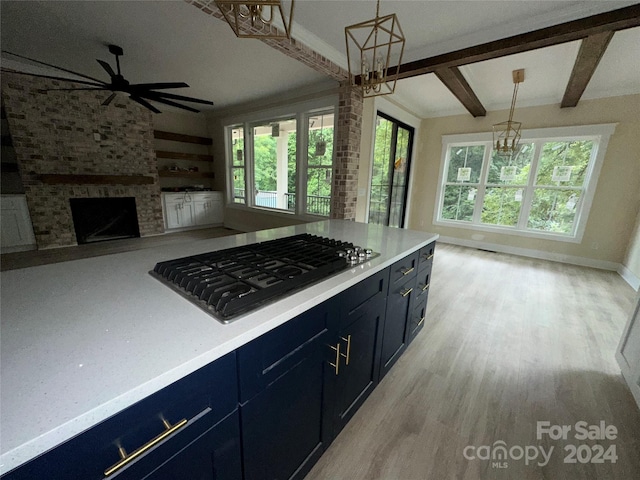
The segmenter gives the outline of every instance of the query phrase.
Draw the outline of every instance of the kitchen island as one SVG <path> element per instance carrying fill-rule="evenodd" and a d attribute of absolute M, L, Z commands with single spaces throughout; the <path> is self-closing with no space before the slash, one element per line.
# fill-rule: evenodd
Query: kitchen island
<path fill-rule="evenodd" d="M 345 221 L 332 220 L 201 241 L 5 272 L 1 273 L 1 384 L 0 423 L 2 443 L 0 473 L 4 473 L 43 453 L 259 337 L 381 271 L 436 239 L 437 235 Z M 379 252 L 379 256 L 238 318 L 229 324 L 222 324 L 148 274 L 157 262 L 299 234 L 308 233 L 350 242 Z"/>

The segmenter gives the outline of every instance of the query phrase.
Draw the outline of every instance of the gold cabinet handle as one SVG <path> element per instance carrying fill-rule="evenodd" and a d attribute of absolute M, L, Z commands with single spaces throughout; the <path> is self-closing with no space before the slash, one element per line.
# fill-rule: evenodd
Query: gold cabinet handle
<path fill-rule="evenodd" d="M 346 355 L 343 354 L 341 355 L 345 357 L 345 365 L 349 365 L 350 355 L 350 349 L 351 335 L 348 335 L 347 338 L 343 337 L 341 337 L 342 340 L 347 342 L 347 346 Z"/>
<path fill-rule="evenodd" d="M 417 326 L 423 325 L 422 324 L 425 320 L 426 317 L 422 317 L 418 323 Z"/>
<path fill-rule="evenodd" d="M 163 419 L 166 430 L 148 442 L 131 453 L 127 454 L 123 447 L 119 447 L 119 452 L 122 459 L 104 471 L 104 476 L 109 476 L 143 454 L 157 444 L 187 424 L 187 419 L 183 419 L 174 425 L 172 427 L 167 421 Z"/>
<path fill-rule="evenodd" d="M 414 270 L 414 267 L 412 267 L 408 269 L 402 269 L 400 270 L 404 276 L 408 275 L 410 273 Z"/>
<path fill-rule="evenodd" d="M 339 373 L 339 363 L 341 354 L 340 351 L 340 342 L 338 342 L 336 346 L 330 345 L 330 348 L 336 351 L 336 356 L 335 363 L 330 363 L 328 364 L 335 368 L 335 374 L 338 375 Z"/>
<path fill-rule="evenodd" d="M 413 290 L 413 288 L 409 288 L 409 289 L 403 292 L 401 291 L 400 293 L 402 297 L 405 297 L 410 294 Z"/>
<path fill-rule="evenodd" d="M 429 288 L 430 284 L 431 283 L 429 283 L 425 284 L 422 288 L 422 291 L 424 291 Z"/>
<path fill-rule="evenodd" d="M 427 256 L 426 255 L 426 260 L 429 260 L 433 258 L 434 254 L 432 253 L 430 254 Z"/>

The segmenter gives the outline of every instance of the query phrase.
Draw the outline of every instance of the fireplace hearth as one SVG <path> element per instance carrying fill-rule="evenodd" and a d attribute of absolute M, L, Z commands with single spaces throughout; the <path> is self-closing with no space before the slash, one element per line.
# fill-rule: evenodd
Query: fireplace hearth
<path fill-rule="evenodd" d="M 140 237 L 135 198 L 131 197 L 105 198 L 71 198 L 70 203 L 74 227 L 78 244 L 82 244 L 128 238 Z"/>

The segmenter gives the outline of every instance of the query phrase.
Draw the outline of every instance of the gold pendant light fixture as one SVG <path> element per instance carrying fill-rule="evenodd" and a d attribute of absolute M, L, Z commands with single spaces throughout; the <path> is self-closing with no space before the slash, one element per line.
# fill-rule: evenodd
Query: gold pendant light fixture
<path fill-rule="evenodd" d="M 215 0 L 216 5 L 238 38 L 271 38 L 280 39 L 285 38 L 290 39 L 294 7 L 294 0 L 291 0 L 287 16 L 281 0 Z"/>
<path fill-rule="evenodd" d="M 377 0 L 376 15 L 374 19 L 345 27 L 345 34 L 349 74 L 353 86 L 360 86 L 365 97 L 390 94 L 394 92 L 405 44 L 405 38 L 395 14 L 379 17 L 379 0 Z"/>
<path fill-rule="evenodd" d="M 505 122 L 498 123 L 493 125 L 493 147 L 495 152 L 501 156 L 509 157 L 518 151 L 521 132 L 522 122 L 513 121 L 513 117 L 516 101 L 519 84 L 524 81 L 524 69 L 519 69 L 512 72 L 514 87 L 509 115 L 509 119 Z"/>

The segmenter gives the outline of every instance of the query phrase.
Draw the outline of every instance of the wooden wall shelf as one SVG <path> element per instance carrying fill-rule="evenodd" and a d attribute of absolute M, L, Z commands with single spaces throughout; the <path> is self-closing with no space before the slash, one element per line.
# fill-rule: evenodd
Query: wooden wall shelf
<path fill-rule="evenodd" d="M 213 162 L 213 155 L 196 154 L 179 152 L 161 151 L 156 151 L 157 158 L 181 160 L 202 161 Z"/>
<path fill-rule="evenodd" d="M 210 138 L 181 134 L 170 132 L 154 130 L 154 138 L 158 139 L 197 144 L 204 145 L 212 145 L 212 139 Z"/>
<path fill-rule="evenodd" d="M 160 177 L 173 178 L 181 178 L 179 177 L 188 178 L 214 178 L 214 173 L 206 172 L 198 172 L 182 171 L 160 170 L 159 175 Z"/>
<path fill-rule="evenodd" d="M 133 185 L 154 184 L 154 177 L 143 175 L 96 175 L 60 174 L 41 174 L 37 177 L 42 183 L 50 185 L 58 185 L 62 184 L 71 185 L 105 185 L 109 184 L 126 185 Z"/>

